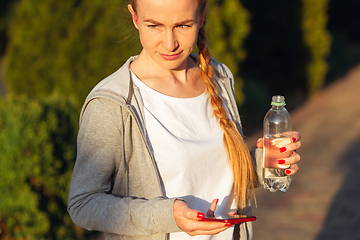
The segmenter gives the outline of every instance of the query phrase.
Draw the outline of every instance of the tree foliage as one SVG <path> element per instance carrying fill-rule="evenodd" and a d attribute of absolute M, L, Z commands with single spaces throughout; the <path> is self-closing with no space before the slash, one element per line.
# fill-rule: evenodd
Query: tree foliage
<path fill-rule="evenodd" d="M 310 50 L 311 54 L 311 60 L 308 64 L 307 69 L 307 74 L 308 78 L 307 83 L 309 93 L 312 94 L 319 91 L 323 87 L 328 69 L 327 57 L 329 56 L 331 47 L 331 36 L 327 30 L 327 26 L 328 18 L 327 11 L 329 0 L 319 0 L 315 1 L 311 0 L 302 0 L 303 7 L 302 28 L 303 32 L 304 40 L 306 44 Z"/>
<path fill-rule="evenodd" d="M 226 64 L 231 69 L 236 81 L 236 92 L 237 102 L 241 105 L 244 101 L 244 94 L 242 91 L 243 82 L 240 71 L 240 63 L 242 63 L 246 57 L 246 51 L 243 46 L 244 41 L 250 32 L 250 14 L 240 1 L 236 0 L 212 0 L 210 3 L 210 8 L 208 16 L 208 21 L 207 30 L 209 38 L 209 44 L 212 50 L 212 54 L 217 60 Z"/>
<path fill-rule="evenodd" d="M 74 117 L 77 112 L 70 102 L 54 97 L 43 100 L 32 100 L 28 98 L 10 96 L 0 99 L 0 201 L 0 239 L 32 239 L 36 240 L 49 239 L 83 239 L 83 232 L 75 229 L 66 211 L 67 204 L 68 188 L 76 152 L 76 121 Z"/>
<path fill-rule="evenodd" d="M 30 96 L 45 96 L 54 92 L 59 92 L 74 99 L 80 105 L 88 92 L 97 82 L 114 71 L 131 55 L 139 54 L 141 48 L 126 8 L 126 1 L 114 1 L 104 2 L 100 0 L 88 1 L 71 0 L 66 2 L 54 1 L 22 0 L 15 6 L 14 17 L 10 22 L 9 39 L 5 62 L 6 78 L 8 87 L 11 92 L 23 94 Z M 237 0 L 213 1 L 211 5 L 215 6 L 209 17 L 209 27 L 211 46 L 215 57 L 229 65 L 235 75 L 239 76 L 238 65 L 237 63 L 245 58 L 245 51 L 241 46 L 249 31 L 248 13 Z M 241 89 L 241 79 L 237 85 Z M 237 30 L 233 31 L 234 26 Z"/>
<path fill-rule="evenodd" d="M 91 88 L 100 80 L 114 71 L 131 55 L 139 52 L 139 41 L 129 41 L 135 34 L 130 30 L 133 29 L 126 7 L 125 1 L 109 1 L 105 2 L 101 0 L 87 1 L 78 0 L 58 1 L 23 0 L 15 4 L 13 16 L 10 22 L 9 31 L 9 41 L 5 58 L 5 77 L 10 92 L 27 95 L 31 97 L 46 96 L 56 92 L 73 99 L 77 106 L 81 105 Z"/>

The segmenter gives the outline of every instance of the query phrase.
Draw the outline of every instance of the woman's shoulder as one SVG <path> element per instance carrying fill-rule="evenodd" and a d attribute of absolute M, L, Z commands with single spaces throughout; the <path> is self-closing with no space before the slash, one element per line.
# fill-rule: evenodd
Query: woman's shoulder
<path fill-rule="evenodd" d="M 105 91 L 114 92 L 121 95 L 127 95 L 127 93 L 129 88 L 130 78 L 130 67 L 129 69 L 130 63 L 137 57 L 130 57 L 120 68 L 110 75 L 99 82 L 92 90 L 89 95 L 93 94 L 94 92 L 101 91 Z"/>
<path fill-rule="evenodd" d="M 82 108 L 80 117 L 87 108 L 90 102 L 95 106 L 94 103 L 105 105 L 107 108 L 114 109 L 118 108 L 119 105 L 125 105 L 129 94 L 130 84 L 130 75 L 129 64 L 137 57 L 130 57 L 120 68 L 110 75 L 99 82 L 90 92 L 86 98 Z"/>
<path fill-rule="evenodd" d="M 233 75 L 231 71 L 226 64 L 218 62 L 216 59 L 212 58 L 211 57 L 211 62 L 216 74 L 218 74 L 220 78 L 224 80 L 224 78 L 226 78 L 230 79 L 231 82 L 233 78 Z"/>

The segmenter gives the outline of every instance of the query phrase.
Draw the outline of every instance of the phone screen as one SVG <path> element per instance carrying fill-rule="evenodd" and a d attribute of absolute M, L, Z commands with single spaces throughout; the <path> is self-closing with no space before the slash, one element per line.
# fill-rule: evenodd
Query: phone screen
<path fill-rule="evenodd" d="M 256 220 L 256 218 L 255 216 L 237 215 L 232 216 L 226 215 L 227 216 L 221 215 L 217 215 L 214 217 L 209 217 L 211 218 L 206 217 L 201 221 L 215 221 L 219 222 L 230 223 L 235 224 L 243 222 L 254 221 Z"/>

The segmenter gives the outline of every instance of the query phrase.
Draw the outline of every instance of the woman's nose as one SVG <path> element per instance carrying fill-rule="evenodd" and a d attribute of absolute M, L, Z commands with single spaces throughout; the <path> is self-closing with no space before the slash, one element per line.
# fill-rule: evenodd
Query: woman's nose
<path fill-rule="evenodd" d="M 176 50 L 179 46 L 178 42 L 174 33 L 172 32 L 174 31 L 168 31 L 166 34 L 166 35 L 162 41 L 162 45 L 164 49 L 165 49 L 169 52 L 171 52 L 176 51 Z"/>

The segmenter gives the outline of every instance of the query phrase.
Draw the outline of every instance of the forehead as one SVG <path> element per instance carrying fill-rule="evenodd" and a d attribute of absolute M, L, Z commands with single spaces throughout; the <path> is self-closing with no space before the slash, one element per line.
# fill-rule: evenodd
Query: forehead
<path fill-rule="evenodd" d="M 197 9 L 198 7 L 197 0 L 137 0 L 137 13 L 140 17 L 141 14 L 145 19 L 149 18 L 160 21 L 181 21 L 185 19 L 194 18 L 197 16 Z"/>

